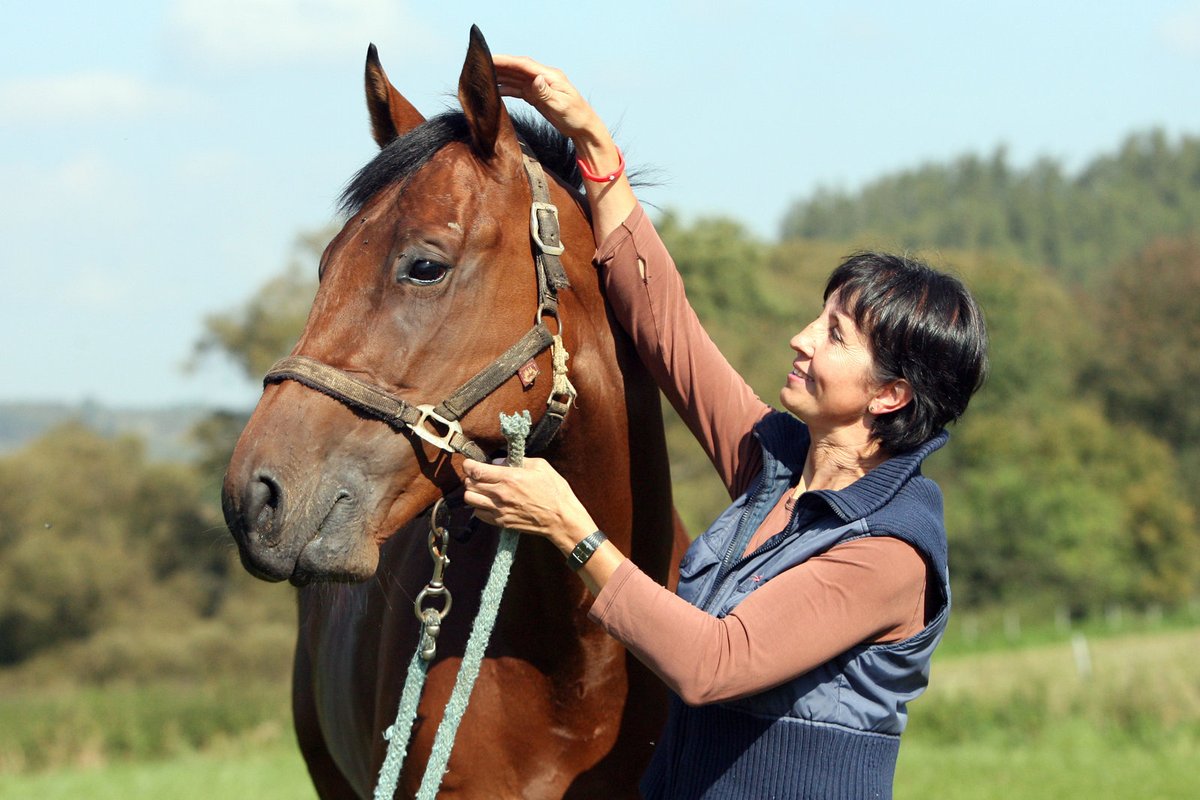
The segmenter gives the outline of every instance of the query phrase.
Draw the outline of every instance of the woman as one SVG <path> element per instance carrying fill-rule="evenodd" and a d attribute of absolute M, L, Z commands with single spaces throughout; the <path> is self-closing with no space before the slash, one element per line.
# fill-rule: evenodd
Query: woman
<path fill-rule="evenodd" d="M 925 689 L 930 657 L 946 625 L 950 602 L 940 491 L 920 474 L 920 461 L 947 441 L 944 427 L 962 414 L 986 372 L 986 336 L 980 311 L 960 282 L 909 259 L 870 253 L 853 256 L 832 273 L 820 316 L 790 340 L 796 354 L 779 395 L 785 414 L 761 402 L 708 339 L 685 298 L 679 275 L 623 174 L 624 161 L 602 121 L 561 73 L 524 57 L 494 57 L 502 94 L 524 98 L 575 144 L 591 204 L 600 265 L 610 303 L 660 386 L 704 446 L 735 502 L 690 548 L 681 563 L 678 595 L 647 578 L 600 533 L 565 481 L 544 461 L 530 458 L 522 471 L 470 461 L 465 465 L 466 500 L 485 521 L 546 537 L 561 550 L 596 597 L 589 615 L 659 675 L 673 691 L 670 716 L 641 786 L 646 797 L 889 797 L 907 703 Z"/>

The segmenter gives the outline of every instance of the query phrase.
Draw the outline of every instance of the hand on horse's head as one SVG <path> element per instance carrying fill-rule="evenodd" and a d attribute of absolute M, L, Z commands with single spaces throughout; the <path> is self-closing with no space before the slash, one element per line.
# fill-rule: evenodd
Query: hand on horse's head
<path fill-rule="evenodd" d="M 623 156 L 604 123 L 596 112 L 560 70 L 548 67 L 528 57 L 497 54 L 492 57 L 499 91 L 502 96 L 517 97 L 529 103 L 554 127 L 573 142 L 591 207 L 593 232 L 598 245 L 626 219 L 638 203 L 625 176 Z"/>
<path fill-rule="evenodd" d="M 594 522 L 565 479 L 544 459 L 528 457 L 521 469 L 469 460 L 464 461 L 464 501 L 476 509 L 476 516 L 490 524 L 546 537 L 567 553 L 580 541 L 596 529 Z"/>
<path fill-rule="evenodd" d="M 521 98 L 531 105 L 561 133 L 572 140 L 582 136 L 597 136 L 601 131 L 607 137 L 607 131 L 595 111 L 561 71 L 544 65 L 528 57 L 496 54 L 493 59 L 501 95 Z"/>

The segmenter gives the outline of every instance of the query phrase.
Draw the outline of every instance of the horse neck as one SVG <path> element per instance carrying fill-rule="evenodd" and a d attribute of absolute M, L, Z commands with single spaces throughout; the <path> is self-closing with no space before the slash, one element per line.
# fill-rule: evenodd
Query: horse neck
<path fill-rule="evenodd" d="M 606 310 L 594 271 L 588 264 L 586 275 L 576 283 L 584 313 L 599 321 L 585 327 L 589 337 L 578 342 L 579 356 L 572 378 L 579 390 L 578 405 L 560 443 L 548 459 L 568 481 L 602 530 L 646 571 L 664 583 L 674 534 L 669 465 L 658 389 L 647 369 L 641 363 L 628 336 Z"/>

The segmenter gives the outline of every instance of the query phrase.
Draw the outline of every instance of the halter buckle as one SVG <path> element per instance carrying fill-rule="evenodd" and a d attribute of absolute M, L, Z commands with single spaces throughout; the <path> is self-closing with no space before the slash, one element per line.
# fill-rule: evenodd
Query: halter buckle
<path fill-rule="evenodd" d="M 463 436 L 462 426 L 458 421 L 445 419 L 434 411 L 434 406 L 429 403 L 416 406 L 421 415 L 416 422 L 411 425 L 412 432 L 420 438 L 440 449 L 452 454 L 457 451 L 449 443 L 455 434 Z M 445 434 L 439 434 L 426 426 L 426 422 L 430 419 L 447 430 Z"/>
<path fill-rule="evenodd" d="M 551 213 L 554 222 L 553 227 L 557 233 L 559 226 L 558 208 L 552 203 L 539 201 L 533 201 L 531 205 L 530 227 L 532 238 L 542 252 L 549 255 L 562 255 L 565 251 L 565 247 L 561 242 L 557 245 L 548 243 L 542 236 L 541 229 L 542 225 L 538 214 L 539 210 Z"/>

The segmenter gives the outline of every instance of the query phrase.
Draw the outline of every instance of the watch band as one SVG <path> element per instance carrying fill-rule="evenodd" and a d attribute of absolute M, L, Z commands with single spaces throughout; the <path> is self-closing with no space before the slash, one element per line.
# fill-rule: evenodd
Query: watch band
<path fill-rule="evenodd" d="M 597 530 L 578 543 L 567 557 L 567 562 L 572 571 L 577 571 L 583 567 L 596 551 L 608 539 L 601 530 Z"/>

